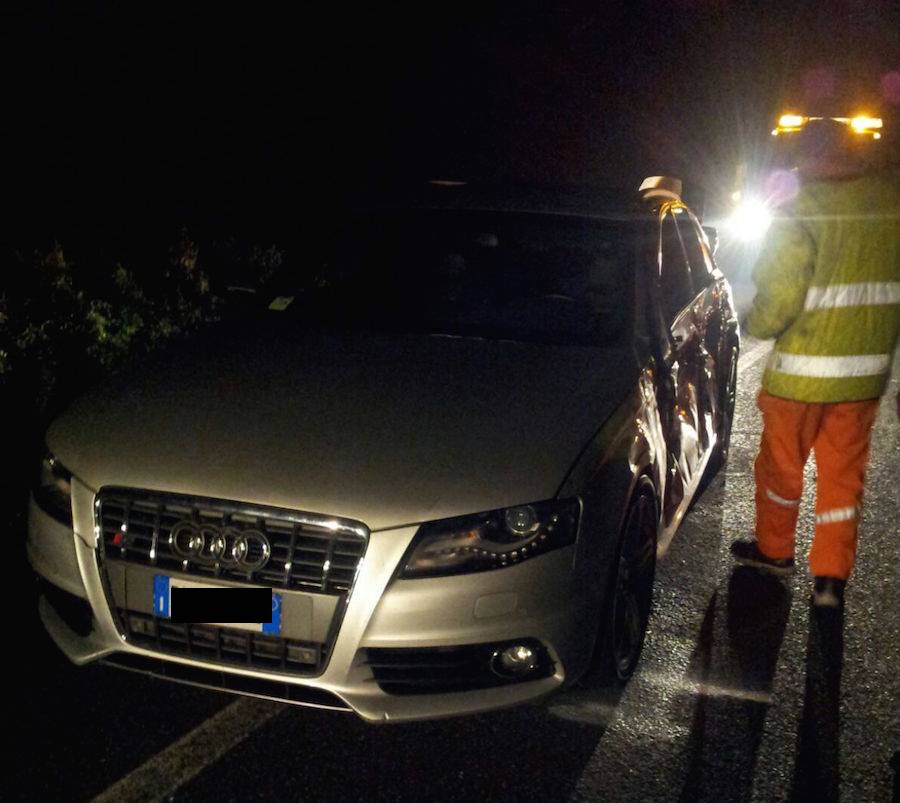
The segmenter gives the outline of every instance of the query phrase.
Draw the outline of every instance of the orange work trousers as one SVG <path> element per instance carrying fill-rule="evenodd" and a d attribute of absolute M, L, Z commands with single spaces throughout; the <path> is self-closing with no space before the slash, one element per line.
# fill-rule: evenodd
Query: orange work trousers
<path fill-rule="evenodd" d="M 795 529 L 803 487 L 803 471 L 811 449 L 815 452 L 817 472 L 816 493 L 816 527 L 808 564 L 812 576 L 826 576 L 847 580 L 853 569 L 857 544 L 857 534 L 871 431 L 878 407 L 878 400 L 832 403 L 808 403 L 779 398 L 760 390 L 758 404 L 763 416 L 763 431 L 760 450 L 755 462 L 756 494 L 756 535 L 760 552 L 771 558 L 794 558 Z"/>

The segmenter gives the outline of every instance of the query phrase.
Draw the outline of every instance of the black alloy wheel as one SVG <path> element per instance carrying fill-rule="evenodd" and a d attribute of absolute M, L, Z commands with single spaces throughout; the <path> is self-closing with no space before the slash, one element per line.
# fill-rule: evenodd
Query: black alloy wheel
<path fill-rule="evenodd" d="M 646 477 L 641 479 L 627 513 L 607 606 L 604 637 L 601 641 L 600 666 L 603 682 L 607 684 L 621 684 L 628 680 L 637 666 L 643 646 L 652 605 L 656 558 L 658 516 L 655 494 L 652 484 Z"/>
<path fill-rule="evenodd" d="M 718 388 L 718 415 L 716 444 L 706 469 L 696 496 L 698 498 L 703 493 L 726 466 L 728 461 L 732 428 L 737 391 L 737 375 L 739 351 L 737 345 L 732 345 L 728 351 L 728 358 L 727 379 Z"/>
<path fill-rule="evenodd" d="M 738 358 L 739 354 L 737 346 L 732 346 L 730 352 L 728 378 L 727 382 L 720 392 L 720 422 L 717 447 L 717 458 L 718 468 L 723 468 L 727 463 L 729 452 L 731 435 L 737 391 L 737 380 Z"/>

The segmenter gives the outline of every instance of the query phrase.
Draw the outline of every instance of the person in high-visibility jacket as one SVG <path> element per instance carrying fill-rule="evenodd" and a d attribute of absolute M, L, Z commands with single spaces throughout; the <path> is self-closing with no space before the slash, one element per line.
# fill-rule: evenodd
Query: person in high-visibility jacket
<path fill-rule="evenodd" d="M 756 492 L 756 540 L 737 540 L 731 547 L 736 562 L 783 574 L 793 571 L 795 529 L 803 485 L 803 470 L 811 449 L 815 453 L 817 469 L 815 533 L 809 559 L 814 605 L 842 607 L 845 583 L 853 571 L 870 435 L 879 402 L 889 380 L 900 327 L 900 181 L 895 171 L 867 169 L 865 158 L 854 146 L 853 134 L 841 125 L 812 123 L 802 134 L 798 192 L 774 223 L 752 275 L 758 290 L 744 330 L 757 338 L 775 338 L 757 402 L 764 418 L 761 445 L 755 464 Z"/>

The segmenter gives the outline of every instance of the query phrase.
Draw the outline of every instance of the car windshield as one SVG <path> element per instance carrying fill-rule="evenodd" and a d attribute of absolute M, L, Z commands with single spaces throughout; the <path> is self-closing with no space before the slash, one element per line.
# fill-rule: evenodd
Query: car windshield
<path fill-rule="evenodd" d="M 631 256 L 625 227 L 587 219 L 552 215 L 420 210 L 366 213 L 346 221 L 318 261 L 318 268 L 301 277 L 295 271 L 282 271 L 266 290 L 265 297 L 274 312 L 315 325 L 397 332 L 422 332 L 559 344 L 610 345 L 623 339 L 629 317 L 628 293 Z"/>

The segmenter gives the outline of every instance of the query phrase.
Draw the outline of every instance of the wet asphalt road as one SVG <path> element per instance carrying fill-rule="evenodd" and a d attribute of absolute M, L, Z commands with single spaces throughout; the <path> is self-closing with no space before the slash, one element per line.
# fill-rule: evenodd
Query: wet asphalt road
<path fill-rule="evenodd" d="M 805 800 L 888 801 L 897 781 L 890 763 L 900 745 L 898 717 L 900 646 L 896 584 L 900 431 L 892 404 L 900 383 L 898 370 L 877 420 L 857 568 L 842 618 L 810 615 L 805 557 L 812 529 L 812 492 L 806 492 L 801 513 L 798 572 L 789 582 L 769 579 L 732 567 L 727 550 L 730 539 L 752 531 L 752 467 L 760 424 L 754 401 L 766 347 L 746 338 L 731 461 L 724 477 L 697 503 L 658 569 L 655 610 L 639 672 L 620 695 L 589 688 L 575 689 L 530 706 L 474 717 L 411 725 L 369 726 L 351 715 L 306 710 L 165 683 L 98 666 L 79 669 L 69 665 L 37 627 L 32 613 L 21 606 L 13 631 L 20 659 L 8 681 L 6 768 L 0 798 L 86 800 L 105 792 L 105 799 L 243 800 L 266 799 L 331 800 L 588 800 L 657 801 Z"/>

